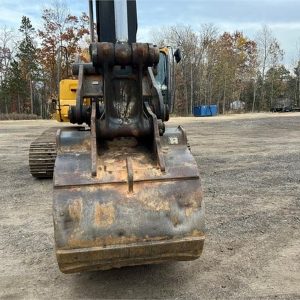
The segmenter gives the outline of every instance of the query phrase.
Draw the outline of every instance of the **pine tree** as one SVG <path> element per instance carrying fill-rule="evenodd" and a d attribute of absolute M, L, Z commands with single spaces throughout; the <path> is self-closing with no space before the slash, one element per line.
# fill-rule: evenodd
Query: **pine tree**
<path fill-rule="evenodd" d="M 26 107 L 26 102 L 23 101 L 28 97 L 27 90 L 27 83 L 26 81 L 22 79 L 22 75 L 20 65 L 17 60 L 13 60 L 10 65 L 8 73 L 7 80 L 8 85 L 7 87 L 8 91 L 7 91 L 10 96 L 10 100 L 12 104 L 12 112 L 24 113 L 30 111 L 29 106 Z"/>
<path fill-rule="evenodd" d="M 34 82 L 37 77 L 38 68 L 37 59 L 37 50 L 35 44 L 35 35 L 36 33 L 34 27 L 33 27 L 29 18 L 25 16 L 22 17 L 21 25 L 19 29 L 22 35 L 22 39 L 19 45 L 18 50 L 16 56 L 17 60 L 21 73 L 21 79 L 26 82 L 25 89 L 27 92 L 27 99 L 25 99 L 24 104 L 26 106 L 29 99 L 30 99 L 30 108 L 32 115 L 34 112 Z"/>

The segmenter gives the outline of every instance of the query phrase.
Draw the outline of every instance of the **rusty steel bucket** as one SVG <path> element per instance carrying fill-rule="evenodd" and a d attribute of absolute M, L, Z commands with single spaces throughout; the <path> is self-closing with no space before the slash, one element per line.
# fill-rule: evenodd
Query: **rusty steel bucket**
<path fill-rule="evenodd" d="M 167 128 L 161 142 L 166 168 L 165 173 L 160 170 L 150 145 L 145 140 L 139 141 L 133 138 L 124 138 L 100 143 L 97 156 L 98 170 L 96 178 L 91 175 L 91 153 L 90 132 L 81 128 L 60 130 L 57 137 L 58 153 L 55 165 L 54 178 L 54 193 L 53 212 L 57 260 L 61 271 L 67 273 L 95 270 L 102 270 L 127 266 L 158 263 L 173 260 L 194 260 L 201 255 L 204 242 L 204 205 L 202 201 L 202 192 L 197 165 L 187 146 L 186 136 L 182 128 Z"/>

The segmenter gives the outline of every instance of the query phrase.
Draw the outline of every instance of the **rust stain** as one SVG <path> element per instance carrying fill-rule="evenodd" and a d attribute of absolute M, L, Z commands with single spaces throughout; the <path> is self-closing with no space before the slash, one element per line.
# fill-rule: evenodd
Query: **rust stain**
<path fill-rule="evenodd" d="M 95 214 L 94 216 L 95 224 L 100 227 L 108 227 L 112 225 L 114 223 L 115 219 L 115 209 L 112 203 L 104 204 L 96 203 L 95 208 Z"/>
<path fill-rule="evenodd" d="M 160 200 L 156 199 L 152 199 L 144 205 L 152 210 L 157 211 L 169 211 L 170 209 L 170 207 L 169 202 L 161 199 Z"/>
<path fill-rule="evenodd" d="M 192 207 L 188 207 L 187 209 L 186 207 L 185 213 L 186 217 L 189 217 L 193 215 L 193 213 L 197 212 L 198 210 L 198 208 Z"/>
<path fill-rule="evenodd" d="M 79 221 L 81 217 L 82 209 L 82 200 L 79 199 L 74 201 L 69 205 L 69 214 L 71 218 L 75 221 Z"/>
<path fill-rule="evenodd" d="M 102 247 L 104 248 L 108 246 L 121 245 L 125 245 L 132 244 L 136 243 L 140 241 L 137 237 L 133 236 L 119 236 L 115 237 L 110 235 L 108 236 L 104 236 L 96 238 L 93 240 L 81 240 L 75 237 L 71 237 L 68 241 L 67 247 L 65 247 L 65 249 L 76 248 L 85 248 Z M 64 251 L 64 248 L 60 249 Z"/>
<path fill-rule="evenodd" d="M 200 210 L 202 205 L 202 193 L 198 193 L 192 193 L 190 198 L 188 202 L 183 205 L 185 208 L 185 213 L 186 217 L 191 217 L 192 215 Z"/>
<path fill-rule="evenodd" d="M 143 196 L 145 197 L 138 198 L 136 199 L 140 202 L 147 208 L 153 211 L 170 211 L 170 206 L 169 201 L 165 199 L 161 199 L 154 195 L 146 195 L 148 194 L 147 191 L 145 191 Z"/>
<path fill-rule="evenodd" d="M 67 250 L 71 248 L 86 248 L 101 247 L 103 247 L 102 248 L 119 245 L 117 246 L 126 245 L 136 245 L 142 243 L 164 241 L 170 240 L 170 238 L 166 236 L 148 237 L 139 238 L 133 235 L 129 236 L 117 236 L 107 235 L 109 236 L 104 236 L 96 238 L 93 240 L 81 240 L 75 237 L 71 237 L 68 241 L 68 243 L 66 247 L 60 248 L 60 250 Z M 175 239 L 176 241 L 176 236 Z"/>
<path fill-rule="evenodd" d="M 171 219 L 172 222 L 175 228 L 177 226 L 180 224 L 178 215 L 176 214 L 172 214 L 170 219 Z"/>
<path fill-rule="evenodd" d="M 136 194 L 135 200 L 142 204 L 145 208 L 150 210 L 159 212 L 160 211 L 170 211 L 170 199 L 162 199 L 157 191 L 155 191 L 152 189 L 147 189 L 147 184 L 146 186 L 142 185 L 134 185 L 135 189 L 134 191 Z"/>
<path fill-rule="evenodd" d="M 189 233 L 188 237 L 204 237 L 205 235 L 203 231 L 195 230 L 190 234 Z"/>

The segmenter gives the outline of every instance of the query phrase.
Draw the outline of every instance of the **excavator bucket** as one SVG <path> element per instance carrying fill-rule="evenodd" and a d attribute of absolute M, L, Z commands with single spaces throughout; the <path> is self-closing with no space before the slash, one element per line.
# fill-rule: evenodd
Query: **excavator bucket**
<path fill-rule="evenodd" d="M 61 130 L 57 136 L 58 152 L 55 168 L 54 187 L 54 221 L 57 259 L 61 272 L 68 273 L 92 270 L 102 270 L 127 266 L 158 263 L 173 260 L 193 260 L 199 257 L 203 249 L 204 237 L 204 207 L 202 201 L 202 192 L 196 163 L 187 146 L 186 135 L 182 128 L 168 128 L 161 139 L 162 151 L 166 167 L 164 172 L 161 171 L 149 143 L 132 138 L 123 138 L 103 143 L 97 156 L 98 164 L 97 177 L 92 177 L 90 170 L 92 164 L 91 153 L 90 132 L 82 128 Z"/>

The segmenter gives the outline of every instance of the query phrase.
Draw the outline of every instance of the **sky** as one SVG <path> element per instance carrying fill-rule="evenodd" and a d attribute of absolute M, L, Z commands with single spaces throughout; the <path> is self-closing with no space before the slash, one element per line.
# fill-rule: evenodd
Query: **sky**
<path fill-rule="evenodd" d="M 250 38 L 255 38 L 257 32 L 261 29 L 263 25 L 268 25 L 273 32 L 273 34 L 279 41 L 285 53 L 285 58 L 284 63 L 287 65 L 292 65 L 296 59 L 299 52 L 300 44 L 300 0 L 137 0 L 138 6 L 138 19 L 139 25 L 138 40 L 150 42 L 154 31 L 161 27 L 179 24 L 190 25 L 196 31 L 200 29 L 202 24 L 213 24 L 218 28 L 220 33 L 224 31 L 228 31 L 232 32 L 236 30 L 241 31 Z M 22 15 L 30 17 L 35 27 L 41 26 L 41 11 L 45 6 L 45 1 L 29 0 L 0 0 L 0 28 L 6 25 L 7 27 L 18 28 Z M 70 8 L 70 12 L 75 14 L 82 11 L 88 11 L 88 0 L 66 0 Z"/>

